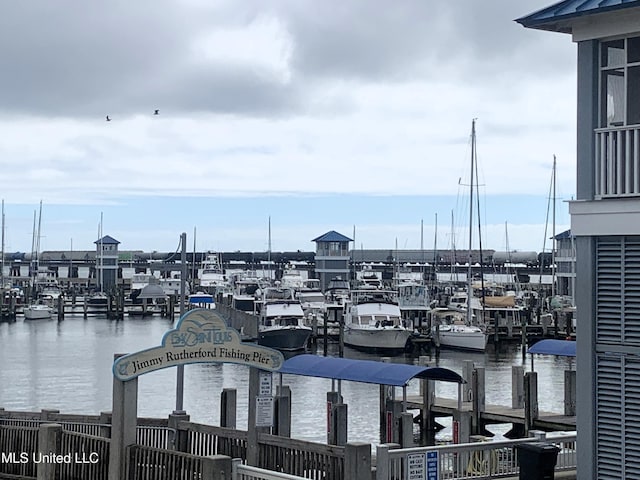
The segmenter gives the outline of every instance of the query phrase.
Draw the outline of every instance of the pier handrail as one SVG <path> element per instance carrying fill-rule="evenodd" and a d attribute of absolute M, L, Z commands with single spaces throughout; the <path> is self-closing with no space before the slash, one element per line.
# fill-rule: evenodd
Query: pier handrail
<path fill-rule="evenodd" d="M 518 476 L 519 470 L 516 446 L 528 443 L 542 442 L 557 445 L 560 449 L 557 459 L 555 471 L 570 470 L 576 469 L 576 432 L 570 433 L 557 433 L 535 437 L 531 437 L 513 440 L 486 441 L 461 444 L 454 444 L 426 447 L 418 447 L 401 449 L 395 444 L 386 444 L 378 445 L 376 451 L 376 480 L 389 480 L 397 478 L 408 478 L 402 474 L 407 470 L 409 456 L 426 456 L 428 452 L 437 452 L 437 461 L 438 475 L 439 480 L 494 478 Z M 424 468 L 428 468 L 425 461 Z"/>

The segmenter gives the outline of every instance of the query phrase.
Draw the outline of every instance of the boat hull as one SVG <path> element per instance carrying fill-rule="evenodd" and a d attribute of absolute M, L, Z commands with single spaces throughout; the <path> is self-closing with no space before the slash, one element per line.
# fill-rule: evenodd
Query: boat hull
<path fill-rule="evenodd" d="M 264 346 L 285 351 L 295 351 L 305 349 L 312 332 L 310 328 L 290 327 L 274 328 L 258 331 L 258 344 Z"/>
<path fill-rule="evenodd" d="M 404 351 L 408 341 L 412 333 L 411 331 L 403 328 L 356 328 L 349 326 L 345 326 L 344 335 L 344 344 L 357 349 L 386 352 L 397 352 Z"/>
<path fill-rule="evenodd" d="M 53 318 L 53 310 L 49 307 L 32 306 L 28 306 L 23 308 L 24 319 L 29 321 L 34 320 L 49 320 Z"/>
<path fill-rule="evenodd" d="M 437 335 L 439 342 L 440 348 L 447 348 L 482 352 L 486 349 L 488 337 L 484 332 L 480 331 L 476 332 L 454 331 L 448 331 L 438 331 L 436 335 Z"/>

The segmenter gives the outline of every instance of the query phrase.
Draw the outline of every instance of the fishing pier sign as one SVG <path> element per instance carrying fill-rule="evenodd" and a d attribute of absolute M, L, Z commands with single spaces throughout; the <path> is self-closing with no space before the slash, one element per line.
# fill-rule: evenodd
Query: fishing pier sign
<path fill-rule="evenodd" d="M 284 362 L 283 354 L 277 350 L 249 343 L 243 343 L 237 330 L 227 326 L 223 318 L 210 309 L 195 309 L 187 312 L 180 319 L 175 328 L 166 332 L 161 341 L 161 345 L 117 358 L 113 365 L 113 375 L 123 382 L 153 371 L 169 367 L 195 363 L 235 363 L 270 371 L 278 371 Z"/>

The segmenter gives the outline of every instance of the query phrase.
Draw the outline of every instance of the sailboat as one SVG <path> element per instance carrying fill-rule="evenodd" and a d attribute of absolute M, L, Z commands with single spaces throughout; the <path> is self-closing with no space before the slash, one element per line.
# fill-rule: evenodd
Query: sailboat
<path fill-rule="evenodd" d="M 472 303 L 474 302 L 473 287 L 472 263 L 473 215 L 474 187 L 477 181 L 475 118 L 472 123 L 471 144 L 470 206 L 469 227 L 469 242 L 468 259 L 466 304 L 462 311 L 453 308 L 437 307 L 429 312 L 432 328 L 432 334 L 436 342 L 440 347 L 478 351 L 484 351 L 487 345 L 488 337 L 483 329 L 474 324 Z"/>
<path fill-rule="evenodd" d="M 36 229 L 36 215 L 34 211 L 34 222 L 32 244 L 31 279 L 31 284 L 33 300 L 23 308 L 24 320 L 47 320 L 52 319 L 54 311 L 53 306 L 50 301 L 47 301 L 48 297 L 45 297 L 39 294 L 38 290 L 39 249 L 42 208 L 42 202 L 41 200 Z"/>
<path fill-rule="evenodd" d="M 100 222 L 98 228 L 98 238 L 99 252 L 96 258 L 96 266 L 99 276 L 98 280 L 99 284 L 98 288 L 89 295 L 86 303 L 92 307 L 107 307 L 109 299 L 104 289 L 104 261 L 103 228 L 103 215 L 101 211 Z"/>

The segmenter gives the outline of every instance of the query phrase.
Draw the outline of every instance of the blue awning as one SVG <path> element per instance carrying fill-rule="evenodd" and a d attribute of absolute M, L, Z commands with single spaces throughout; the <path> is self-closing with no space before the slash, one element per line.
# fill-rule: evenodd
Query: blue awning
<path fill-rule="evenodd" d="M 462 377 L 455 372 L 445 368 L 420 366 L 403 364 L 329 357 L 305 354 L 292 357 L 286 360 L 278 372 L 282 373 L 334 379 L 393 386 L 405 386 L 412 378 L 418 378 L 451 382 L 464 383 Z"/>
<path fill-rule="evenodd" d="M 537 342 L 528 349 L 528 353 L 537 354 L 545 354 L 562 356 L 575 357 L 576 355 L 576 342 L 569 340 L 545 339 Z"/>
<path fill-rule="evenodd" d="M 188 297 L 189 303 L 198 304 L 211 304 L 215 303 L 214 300 L 213 296 L 209 295 L 201 295 L 195 294 Z"/>

